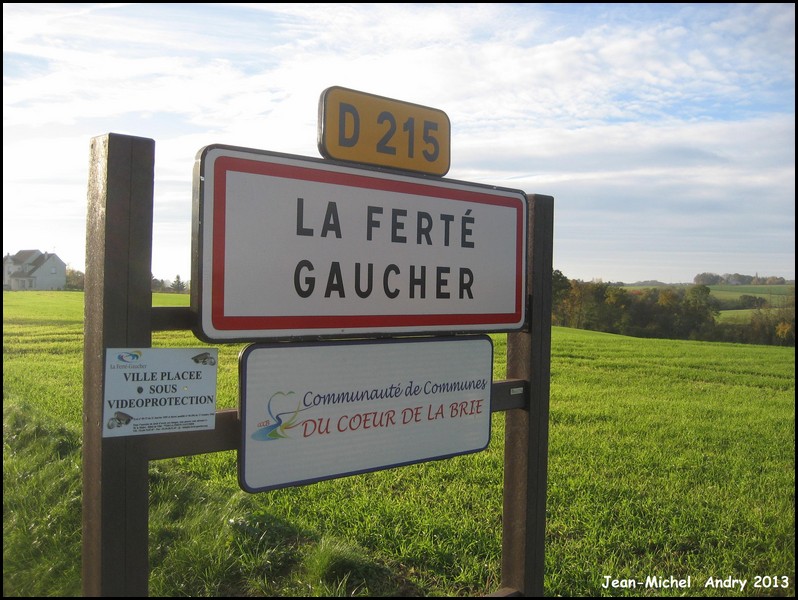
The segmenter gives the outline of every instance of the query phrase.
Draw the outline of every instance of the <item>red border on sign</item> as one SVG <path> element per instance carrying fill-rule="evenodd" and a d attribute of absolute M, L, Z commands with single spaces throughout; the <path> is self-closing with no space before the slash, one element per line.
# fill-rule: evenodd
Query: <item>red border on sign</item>
<path fill-rule="evenodd" d="M 493 195 L 476 191 L 448 188 L 402 180 L 385 179 L 363 175 L 246 159 L 224 156 L 215 159 L 214 165 L 213 244 L 211 284 L 211 318 L 213 326 L 220 331 L 311 330 L 451 326 L 490 325 L 521 325 L 524 292 L 522 288 L 525 250 L 524 221 L 524 204 L 511 197 Z M 511 313 L 423 314 L 290 316 L 226 316 L 224 312 L 224 299 L 227 172 L 231 171 L 297 180 L 301 180 L 469 202 L 514 208 L 517 214 L 516 237 L 516 294 L 515 311 Z"/>

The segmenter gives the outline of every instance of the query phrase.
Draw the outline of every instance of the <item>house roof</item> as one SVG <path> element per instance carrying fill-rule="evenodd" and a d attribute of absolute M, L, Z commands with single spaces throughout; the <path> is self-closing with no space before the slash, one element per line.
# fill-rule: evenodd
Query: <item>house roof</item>
<path fill-rule="evenodd" d="M 50 257 L 55 255 L 49 255 L 45 253 L 37 257 L 29 263 L 32 268 L 28 271 L 28 275 L 33 275 L 41 266 L 47 262 Z"/>
<path fill-rule="evenodd" d="M 12 258 L 15 263 L 20 265 L 29 263 L 38 256 L 42 254 L 39 250 L 31 249 L 33 250 L 22 250 L 17 252 Z"/>
<path fill-rule="evenodd" d="M 56 254 L 48 253 L 42 253 L 38 250 L 22 250 L 13 255 L 7 255 L 4 259 L 4 264 L 10 260 L 14 266 L 19 268 L 9 276 L 12 277 L 29 277 L 35 274 L 36 271 L 50 259 L 54 258 L 61 262 L 63 262 Z M 23 270 L 26 265 L 28 268 Z"/>

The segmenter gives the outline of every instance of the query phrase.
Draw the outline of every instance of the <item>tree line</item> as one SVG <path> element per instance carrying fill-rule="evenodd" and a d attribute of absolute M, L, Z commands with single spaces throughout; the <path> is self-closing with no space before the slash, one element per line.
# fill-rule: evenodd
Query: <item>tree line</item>
<path fill-rule="evenodd" d="M 787 283 L 784 277 L 750 275 L 745 275 L 737 273 L 720 275 L 715 273 L 701 273 L 694 277 L 693 283 L 697 285 L 783 285 Z"/>
<path fill-rule="evenodd" d="M 663 338 L 795 346 L 795 294 L 793 285 L 787 296 L 782 296 L 778 306 L 771 306 L 765 299 L 755 296 L 741 295 L 735 306 L 724 305 L 712 295 L 708 285 L 700 283 L 691 286 L 677 287 L 672 286 L 641 289 L 627 289 L 618 285 L 597 281 L 588 282 L 568 279 L 562 272 L 555 270 L 552 276 L 552 321 L 554 325 L 646 338 Z M 721 323 L 717 320 L 722 308 L 728 310 L 734 308 L 753 309 L 748 324 Z"/>
<path fill-rule="evenodd" d="M 784 284 L 784 278 L 762 278 L 735 274 L 722 276 L 705 272 L 695 276 L 694 285 L 682 287 L 660 285 L 642 289 L 625 289 L 621 284 L 598 281 L 587 282 L 568 279 L 559 269 L 552 273 L 552 325 L 612 333 L 636 337 L 680 339 L 795 346 L 795 289 L 793 284 L 786 296 L 779 296 L 776 307 L 760 296 L 742 294 L 734 301 L 721 301 L 711 295 L 710 285 L 745 285 Z M 191 283 L 183 281 L 178 274 L 172 282 L 152 277 L 152 292 L 188 293 Z M 718 322 L 720 310 L 752 309 L 750 321 L 744 324 Z M 84 273 L 68 268 L 66 289 L 83 290 Z"/>
<path fill-rule="evenodd" d="M 188 293 L 190 290 L 189 284 L 182 279 L 178 273 L 173 281 L 158 279 L 153 276 L 152 278 L 151 291 L 156 292 Z"/>
<path fill-rule="evenodd" d="M 190 283 L 182 280 L 178 273 L 173 281 L 155 278 L 151 275 L 151 292 L 177 293 L 188 293 L 190 290 Z M 67 266 L 66 273 L 66 284 L 65 289 L 75 291 L 83 291 L 85 284 L 85 273 Z"/>

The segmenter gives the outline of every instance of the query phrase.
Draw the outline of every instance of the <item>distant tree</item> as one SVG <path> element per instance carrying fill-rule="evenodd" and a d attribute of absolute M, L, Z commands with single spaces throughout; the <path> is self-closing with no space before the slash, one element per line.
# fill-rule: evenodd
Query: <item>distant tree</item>
<path fill-rule="evenodd" d="M 562 304 L 562 316 L 563 320 L 562 325 L 575 328 L 584 328 L 587 298 L 589 294 L 588 288 L 589 284 L 579 280 L 570 280 L 568 292 L 563 299 Z"/>
<path fill-rule="evenodd" d="M 722 283 L 722 279 L 720 275 L 713 273 L 702 273 L 695 276 L 692 282 L 697 285 L 718 285 Z"/>
<path fill-rule="evenodd" d="M 603 330 L 610 333 L 619 333 L 623 330 L 624 325 L 628 318 L 629 310 L 633 302 L 633 298 L 627 290 L 610 284 L 604 291 L 604 308 L 602 313 L 606 321 Z"/>
<path fill-rule="evenodd" d="M 732 285 L 750 285 L 755 277 L 738 273 L 734 273 L 732 274 L 724 274 L 723 278 L 727 284 Z"/>
<path fill-rule="evenodd" d="M 559 270 L 552 271 L 552 320 L 554 325 L 560 325 L 564 319 L 563 314 L 563 303 L 567 296 L 570 290 L 570 280 Z"/>
<path fill-rule="evenodd" d="M 186 291 L 186 285 L 181 279 L 179 274 L 177 274 L 174 281 L 171 285 L 171 289 L 176 293 L 182 293 Z"/>
<path fill-rule="evenodd" d="M 151 275 L 151 292 L 163 292 L 166 288 L 164 280 L 155 278 L 154 275 Z"/>
<path fill-rule="evenodd" d="M 779 306 L 766 312 L 770 313 L 770 320 L 773 325 L 773 329 L 775 338 L 775 343 L 783 345 L 795 346 L 795 285 L 788 287 L 788 294 L 784 297 Z"/>
<path fill-rule="evenodd" d="M 700 273 L 694 277 L 693 284 L 700 285 L 720 285 L 724 284 L 733 285 L 785 285 L 787 282 L 783 277 L 769 276 L 768 277 L 756 275 L 752 276 L 738 273 L 727 273 L 723 275 L 719 275 L 714 273 Z"/>
<path fill-rule="evenodd" d="M 553 303 L 558 302 L 567 293 L 570 288 L 570 281 L 560 270 L 554 270 L 552 273 L 552 299 Z"/>
<path fill-rule="evenodd" d="M 746 309 L 763 308 L 767 305 L 767 301 L 764 297 L 750 295 L 746 294 L 741 294 L 738 299 L 740 309 Z"/>
<path fill-rule="evenodd" d="M 794 285 L 788 289 L 788 296 L 779 296 L 779 306 L 772 306 L 759 296 L 740 295 L 743 304 L 751 305 L 754 310 L 749 324 L 720 323 L 716 321 L 721 309 L 721 303 L 711 292 L 709 284 L 698 284 L 686 287 L 665 285 L 631 290 L 598 280 L 591 281 L 569 280 L 557 270 L 552 276 L 552 323 L 556 325 L 647 338 L 687 339 L 744 343 L 795 345 L 795 304 Z M 699 280 L 728 282 L 719 275 L 706 273 L 695 276 Z M 736 273 L 727 276 L 730 281 L 747 281 L 755 278 Z M 723 305 L 724 309 L 741 308 L 741 302 L 734 299 L 734 306 Z"/>
<path fill-rule="evenodd" d="M 657 305 L 671 311 L 675 311 L 677 306 L 682 302 L 682 295 L 681 290 L 673 288 L 660 289 L 657 299 Z"/>
<path fill-rule="evenodd" d="M 714 327 L 715 319 L 719 313 L 719 303 L 711 294 L 709 287 L 704 285 L 695 285 L 687 290 L 678 315 L 676 332 L 678 338 L 691 339 L 706 339 Z"/>
<path fill-rule="evenodd" d="M 773 311 L 769 310 L 754 310 L 749 323 L 748 338 L 749 343 L 772 345 L 776 341 L 777 329 L 779 323 L 775 320 Z"/>
<path fill-rule="evenodd" d="M 776 337 L 785 345 L 795 346 L 795 323 L 783 321 L 776 324 Z"/>
<path fill-rule="evenodd" d="M 65 290 L 84 290 L 85 278 L 84 273 L 67 266 L 66 271 L 66 279 Z"/>
<path fill-rule="evenodd" d="M 587 284 L 587 290 L 586 317 L 583 327 L 591 330 L 617 333 L 616 323 L 618 319 L 617 311 L 614 306 L 607 303 L 607 297 L 611 289 L 610 284 L 604 282 L 599 279 Z"/>

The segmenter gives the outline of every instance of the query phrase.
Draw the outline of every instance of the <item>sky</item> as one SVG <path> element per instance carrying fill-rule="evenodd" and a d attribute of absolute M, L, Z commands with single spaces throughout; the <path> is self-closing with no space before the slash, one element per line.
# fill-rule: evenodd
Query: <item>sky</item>
<path fill-rule="evenodd" d="M 206 145 L 221 144 L 320 158 L 317 142 L 319 99 L 325 88 L 339 86 L 444 111 L 451 122 L 451 166 L 446 178 L 554 196 L 553 268 L 582 281 L 690 283 L 699 272 L 795 278 L 795 4 L 786 4 L 212 4 L 3 4 L 3 254 L 32 249 L 56 253 L 73 269 L 85 271 L 88 168 L 91 138 L 114 132 L 155 140 L 153 275 L 160 279 L 191 278 L 192 171 L 197 153 Z"/>

